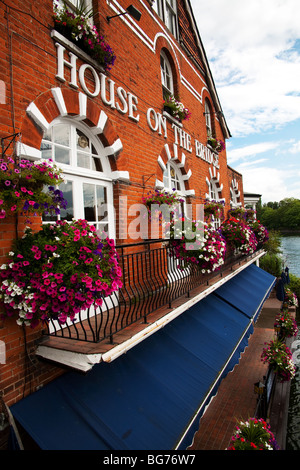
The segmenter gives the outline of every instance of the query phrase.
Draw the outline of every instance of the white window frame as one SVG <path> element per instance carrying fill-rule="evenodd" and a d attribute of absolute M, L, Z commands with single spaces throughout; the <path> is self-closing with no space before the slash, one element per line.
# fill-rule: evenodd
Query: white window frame
<path fill-rule="evenodd" d="M 211 179 L 209 185 L 209 199 L 213 201 L 220 201 L 221 199 L 219 197 L 217 185 L 215 180 L 213 179 Z M 220 226 L 221 224 L 221 220 L 219 218 L 215 218 L 212 215 L 213 219 L 211 222 L 215 229 L 216 231 Z"/>
<path fill-rule="evenodd" d="M 172 70 L 170 62 L 167 57 L 163 50 L 162 52 L 161 50 L 160 58 L 161 78 L 163 90 L 163 95 L 165 95 L 165 93 L 170 94 L 174 94 L 174 82 Z M 169 87 L 167 82 L 167 80 L 168 82 L 168 78 L 170 82 Z"/>
<path fill-rule="evenodd" d="M 176 165 L 170 162 L 166 163 L 166 168 L 163 174 L 163 178 L 164 190 L 170 193 L 171 194 L 175 192 L 184 200 L 182 207 L 183 215 L 187 214 L 186 213 L 186 203 L 185 186 L 183 178 L 181 173 L 178 169 Z M 173 182 L 174 180 L 177 184 L 178 182 L 179 189 L 176 187 L 174 188 Z M 175 177 L 172 177 L 171 172 L 173 169 L 175 173 Z"/>
<path fill-rule="evenodd" d="M 54 152 L 54 146 L 52 143 L 52 152 L 51 157 L 56 165 L 62 169 L 65 182 L 72 182 L 73 204 L 73 217 L 76 219 L 85 219 L 83 187 L 84 183 L 106 187 L 107 203 L 105 206 L 107 213 L 108 237 L 116 239 L 113 203 L 113 187 L 111 175 L 111 169 L 108 158 L 105 154 L 103 145 L 90 131 L 86 125 L 78 121 L 73 120 L 69 118 L 60 118 L 55 119 L 50 125 L 50 133 L 55 126 L 64 125 L 70 126 L 70 146 L 65 148 L 70 148 L 70 164 L 62 163 L 55 161 Z M 76 129 L 78 129 L 88 137 L 95 148 L 101 162 L 102 172 L 91 169 L 77 166 L 76 161 L 77 156 Z M 101 227 L 105 221 L 100 221 L 98 226 Z M 42 139 L 42 144 L 50 141 Z M 96 226 L 98 221 L 95 221 Z M 90 223 L 95 224 L 91 221 Z"/>
<path fill-rule="evenodd" d="M 208 99 L 205 99 L 205 118 L 207 133 L 207 135 L 212 137 L 212 121 L 211 110 Z"/>
<path fill-rule="evenodd" d="M 165 191 L 166 190 L 170 192 L 174 190 L 178 193 L 183 196 L 184 195 L 184 191 L 183 189 L 184 185 L 181 174 L 179 172 L 176 167 L 172 163 L 168 162 L 166 166 L 166 170 L 164 171 L 163 178 Z M 173 182 L 177 183 L 179 187 L 179 188 L 173 186 Z M 174 173 L 174 178 L 171 173 L 173 169 Z M 165 182 L 167 182 L 167 185 L 165 185 Z"/>
<path fill-rule="evenodd" d="M 155 0 L 153 7 L 154 9 L 167 27 L 176 38 L 178 38 L 178 23 L 177 4 L 176 0 Z"/>

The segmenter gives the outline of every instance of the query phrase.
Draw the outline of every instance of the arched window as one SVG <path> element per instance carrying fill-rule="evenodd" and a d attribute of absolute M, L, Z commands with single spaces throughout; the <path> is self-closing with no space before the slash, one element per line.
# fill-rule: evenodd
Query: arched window
<path fill-rule="evenodd" d="M 67 209 L 62 209 L 59 218 L 63 220 L 85 219 L 96 227 L 99 234 L 105 232 L 110 238 L 115 238 L 113 211 L 113 204 L 112 181 L 110 177 L 111 170 L 109 162 L 103 151 L 103 146 L 99 139 L 92 135 L 86 125 L 67 118 L 57 118 L 43 137 L 41 147 L 42 158 L 52 159 L 63 171 L 65 181 L 60 187 L 68 204 Z M 45 216 L 44 222 L 54 221 L 53 217 Z"/>
<path fill-rule="evenodd" d="M 163 94 L 164 99 L 167 95 L 174 94 L 174 83 L 172 71 L 170 63 L 166 55 L 162 50 L 161 52 L 160 59 L 161 77 L 163 93 Z"/>
<path fill-rule="evenodd" d="M 182 190 L 182 179 L 179 173 L 175 167 L 170 163 L 168 163 L 165 172 L 164 170 L 163 181 L 165 189 L 170 190 L 175 190 L 180 192 L 184 192 Z"/>
<path fill-rule="evenodd" d="M 210 180 L 209 185 L 209 195 L 208 199 L 209 199 L 212 201 L 220 201 L 220 190 L 218 186 L 217 182 L 214 178 Z M 218 229 L 220 226 L 221 222 L 219 218 L 214 218 L 213 214 L 211 222 L 215 229 Z"/>
<path fill-rule="evenodd" d="M 165 170 L 163 174 L 163 179 L 164 189 L 170 193 L 175 191 L 181 198 L 185 201 L 185 191 L 185 187 L 181 172 L 177 168 L 175 164 L 168 162 Z M 181 203 L 181 211 L 182 217 L 185 213 L 185 202 Z"/>
<path fill-rule="evenodd" d="M 209 191 L 209 195 L 211 200 L 218 200 L 218 193 L 216 184 L 214 180 L 211 180 L 210 183 Z"/>
<path fill-rule="evenodd" d="M 210 104 L 208 100 L 209 99 L 205 99 L 205 119 L 206 123 L 207 135 L 212 137 L 213 136 L 212 117 Z"/>

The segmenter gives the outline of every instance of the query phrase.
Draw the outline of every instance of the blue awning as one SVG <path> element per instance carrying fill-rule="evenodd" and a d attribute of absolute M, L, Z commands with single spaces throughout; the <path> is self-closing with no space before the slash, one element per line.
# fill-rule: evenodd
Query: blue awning
<path fill-rule="evenodd" d="M 185 449 L 190 445 L 199 425 L 199 420 L 211 398 L 216 392 L 222 378 L 237 364 L 253 330 L 253 322 L 276 279 L 253 264 L 169 324 L 111 363 L 99 363 L 86 375 L 69 372 L 12 406 L 11 410 L 14 416 L 43 450 L 160 450 Z"/>

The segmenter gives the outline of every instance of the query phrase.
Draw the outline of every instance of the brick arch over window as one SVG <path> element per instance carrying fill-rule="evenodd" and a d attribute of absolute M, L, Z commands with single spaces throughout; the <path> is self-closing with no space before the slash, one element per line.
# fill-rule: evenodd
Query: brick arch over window
<path fill-rule="evenodd" d="M 211 183 L 213 183 L 218 196 L 217 198 L 218 200 L 222 199 L 222 196 L 223 184 L 220 183 L 220 175 L 217 171 L 215 167 L 211 167 L 210 166 L 209 171 L 210 178 L 206 177 L 206 181 L 208 188 L 208 193 L 206 194 L 206 198 L 210 199 L 210 191 Z"/>
<path fill-rule="evenodd" d="M 157 160 L 156 179 L 156 188 L 164 188 L 163 179 L 163 174 L 166 169 L 168 162 L 172 162 L 176 167 L 181 174 L 182 179 L 184 183 L 185 191 L 185 196 L 194 196 L 195 192 L 190 186 L 190 180 L 192 173 L 187 164 L 185 154 L 179 150 L 176 144 L 171 145 L 165 144 Z"/>
<path fill-rule="evenodd" d="M 230 196 L 231 196 L 230 200 L 230 204 L 232 208 L 239 206 L 241 206 L 240 197 L 240 192 L 238 187 L 238 183 L 235 178 L 231 181 L 230 192 Z"/>
<path fill-rule="evenodd" d="M 68 89 L 54 88 L 42 94 L 35 101 L 30 103 L 26 111 L 26 115 L 23 121 L 21 130 L 22 140 L 21 148 L 19 152 L 24 156 L 34 157 L 38 156 L 43 134 L 50 126 L 51 122 L 55 119 L 61 116 L 67 116 L 72 117 L 88 125 L 93 134 L 98 137 L 103 145 L 105 154 L 109 158 L 112 171 L 117 171 L 117 158 L 122 150 L 122 143 L 117 134 L 112 123 L 104 111 L 83 93 Z"/>

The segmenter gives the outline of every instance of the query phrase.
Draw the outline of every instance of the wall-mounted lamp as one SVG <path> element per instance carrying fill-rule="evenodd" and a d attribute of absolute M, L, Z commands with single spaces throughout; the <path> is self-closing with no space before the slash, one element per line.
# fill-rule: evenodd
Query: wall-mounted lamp
<path fill-rule="evenodd" d="M 140 11 L 136 9 L 133 5 L 129 5 L 131 6 L 127 7 L 125 12 L 123 13 L 112 16 L 107 16 L 106 18 L 108 22 L 113 18 L 124 15 L 129 13 L 136 21 L 139 21 L 141 17 L 141 15 Z"/>

